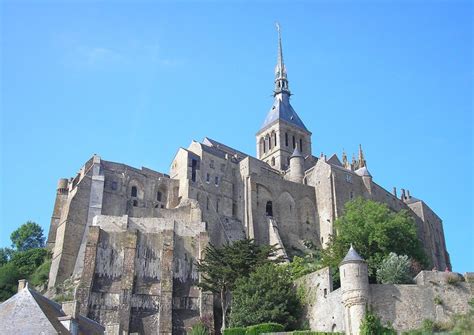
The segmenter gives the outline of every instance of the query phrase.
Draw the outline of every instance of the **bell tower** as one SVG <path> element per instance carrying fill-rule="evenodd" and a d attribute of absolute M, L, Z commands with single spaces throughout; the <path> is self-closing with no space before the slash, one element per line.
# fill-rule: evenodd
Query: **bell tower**
<path fill-rule="evenodd" d="M 291 156 L 297 147 L 303 157 L 311 156 L 311 134 L 308 130 L 291 105 L 290 100 L 291 93 L 289 89 L 286 67 L 284 63 L 280 27 L 277 23 L 278 39 L 278 52 L 277 63 L 275 68 L 274 93 L 273 91 L 274 101 L 270 110 L 268 113 L 262 126 L 256 135 L 257 155 L 258 159 L 265 161 L 274 168 L 281 171 L 287 170 L 289 166 Z"/>

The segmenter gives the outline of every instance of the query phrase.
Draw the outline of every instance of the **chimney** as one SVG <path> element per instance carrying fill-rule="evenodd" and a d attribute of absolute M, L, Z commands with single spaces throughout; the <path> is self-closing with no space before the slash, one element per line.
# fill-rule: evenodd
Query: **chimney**
<path fill-rule="evenodd" d="M 396 198 L 397 196 L 397 191 L 396 187 L 393 187 L 393 194 Z"/>
<path fill-rule="evenodd" d="M 405 189 L 401 189 L 401 194 L 402 192 L 401 196 L 401 200 L 405 200 L 406 198 Z"/>
<path fill-rule="evenodd" d="M 411 197 L 410 192 L 411 191 L 407 190 L 407 195 L 410 200 Z"/>
<path fill-rule="evenodd" d="M 78 319 L 79 315 L 80 307 L 80 303 L 76 300 L 72 301 L 67 301 L 62 303 L 62 309 L 66 316 L 70 316 L 71 318 Z"/>
<path fill-rule="evenodd" d="M 28 283 L 26 279 L 21 279 L 19 280 L 18 281 L 18 287 L 17 292 L 20 292 L 21 291 L 28 286 Z"/>

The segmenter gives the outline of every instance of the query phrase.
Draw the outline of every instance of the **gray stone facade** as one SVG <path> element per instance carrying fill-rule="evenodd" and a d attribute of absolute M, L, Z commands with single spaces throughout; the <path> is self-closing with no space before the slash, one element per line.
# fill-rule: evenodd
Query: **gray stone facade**
<path fill-rule="evenodd" d="M 280 41 L 278 62 L 275 72 L 274 103 L 256 137 L 257 159 L 206 137 L 202 142 L 193 141 L 188 148 L 180 148 L 172 161 L 169 175 L 144 168 L 138 169 L 123 164 L 105 161 L 95 154 L 72 179 L 60 179 L 47 243 L 54 252 L 48 286 L 53 287 L 72 277 L 80 281 L 75 297 L 81 301 L 82 312 L 107 326 L 109 333 L 122 331 L 145 333 L 179 333 L 198 318 L 212 313 L 212 296 L 200 292 L 196 286 L 198 279 L 193 263 L 200 255 L 208 241 L 218 245 L 248 237 L 261 244 L 279 244 L 284 257 L 306 252 L 308 243 L 324 248 L 334 230 L 334 221 L 342 215 L 345 203 L 358 196 L 384 203 L 396 211 L 404 209 L 411 213 L 416 223 L 419 237 L 434 266 L 442 270 L 450 266 L 441 219 L 422 201 L 403 191 L 400 199 L 374 182 L 361 148 L 358 159 L 349 163 L 346 156 L 312 156 L 311 134 L 291 106 L 288 82 Z"/>
<path fill-rule="evenodd" d="M 361 321 L 365 315 L 367 308 L 371 309 L 381 320 L 383 324 L 391 324 L 396 331 L 401 332 L 421 328 L 423 321 L 428 319 L 434 321 L 444 323 L 449 322 L 452 316 L 456 314 L 466 314 L 470 311 L 469 301 L 474 298 L 474 279 L 472 274 L 463 276 L 458 273 L 434 271 L 421 271 L 415 278 L 414 284 L 406 285 L 368 284 L 367 267 L 364 260 L 355 260 L 343 261 L 340 267 L 341 287 L 333 291 L 332 282 L 332 276 L 328 267 L 305 276 L 296 281 L 297 286 L 304 288 L 306 295 L 306 303 L 304 317 L 308 322 L 312 330 L 327 332 L 343 332 L 349 335 L 358 335 Z"/>

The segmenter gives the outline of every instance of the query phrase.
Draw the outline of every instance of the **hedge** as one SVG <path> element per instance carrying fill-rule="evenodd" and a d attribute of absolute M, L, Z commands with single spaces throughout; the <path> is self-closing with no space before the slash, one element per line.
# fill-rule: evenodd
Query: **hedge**
<path fill-rule="evenodd" d="M 284 326 L 280 324 L 276 323 L 262 323 L 264 324 L 259 324 L 252 326 L 247 327 L 246 333 L 244 334 L 249 335 L 257 335 L 263 333 L 280 332 L 284 330 Z"/>
<path fill-rule="evenodd" d="M 224 330 L 223 335 L 245 335 L 246 331 L 246 328 L 244 327 L 237 327 L 233 328 L 228 328 Z"/>

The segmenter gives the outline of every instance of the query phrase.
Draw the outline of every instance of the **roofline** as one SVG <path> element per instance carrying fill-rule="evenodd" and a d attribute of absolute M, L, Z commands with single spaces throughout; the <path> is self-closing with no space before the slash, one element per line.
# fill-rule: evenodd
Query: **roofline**
<path fill-rule="evenodd" d="M 297 128 L 302 131 L 311 136 L 312 134 L 310 131 L 295 124 L 290 123 L 282 119 L 277 119 L 272 122 L 259 130 L 256 134 L 257 137 L 259 135 L 266 130 L 271 127 L 278 122 L 280 122 L 293 127 Z"/>

